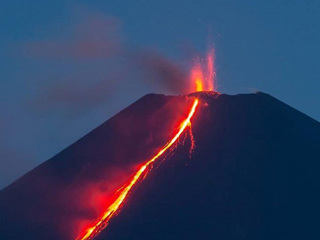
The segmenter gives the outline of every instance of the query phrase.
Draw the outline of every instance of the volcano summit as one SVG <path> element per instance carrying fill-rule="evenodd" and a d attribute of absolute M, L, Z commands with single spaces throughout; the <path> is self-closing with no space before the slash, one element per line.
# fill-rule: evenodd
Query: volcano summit
<path fill-rule="evenodd" d="M 115 201 L 145 164 L 167 145 L 182 130 L 176 140 L 152 164 L 148 165 L 116 211 L 114 217 L 103 223 L 95 235 L 85 239 L 116 240 L 129 239 L 215 239 L 219 240 L 240 239 L 320 239 L 318 224 L 320 193 L 319 161 L 320 157 L 320 123 L 264 93 L 237 95 L 233 96 L 211 92 L 199 92 L 194 94 L 176 97 L 152 94 L 146 95 L 58 154 L 34 169 L 0 192 L 0 238 L 26 240 L 67 240 L 82 239 L 97 221 Z"/>

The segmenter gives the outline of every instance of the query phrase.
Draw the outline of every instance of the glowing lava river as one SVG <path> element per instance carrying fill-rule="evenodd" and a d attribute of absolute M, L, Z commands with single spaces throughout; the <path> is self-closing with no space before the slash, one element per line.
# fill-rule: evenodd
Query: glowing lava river
<path fill-rule="evenodd" d="M 109 221 L 117 212 L 123 203 L 130 191 L 135 185 L 139 180 L 143 179 L 143 177 L 147 172 L 148 167 L 163 155 L 166 151 L 170 149 L 175 142 L 176 142 L 187 127 L 191 125 L 191 119 L 195 112 L 199 102 L 199 100 L 195 99 L 187 117 L 183 121 L 180 125 L 178 131 L 171 140 L 164 145 L 157 153 L 154 157 L 149 160 L 142 166 L 140 168 L 135 174 L 133 178 L 123 187 L 119 191 L 119 196 L 110 205 L 104 213 L 98 218 L 96 222 L 91 225 L 81 236 L 76 239 L 78 240 L 91 240 L 96 236 L 108 225 Z"/>

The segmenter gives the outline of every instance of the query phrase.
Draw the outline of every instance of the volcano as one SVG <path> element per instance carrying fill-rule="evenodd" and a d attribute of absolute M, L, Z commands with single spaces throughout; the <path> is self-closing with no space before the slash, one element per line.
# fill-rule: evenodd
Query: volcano
<path fill-rule="evenodd" d="M 182 133 L 177 142 L 152 165 L 130 192 L 121 207 L 109 222 L 107 228 L 101 230 L 94 239 L 101 240 L 170 239 L 215 239 L 219 240 L 244 239 L 320 239 L 319 224 L 320 178 L 318 173 L 320 165 L 320 123 L 267 94 L 261 93 L 251 94 L 229 95 L 212 92 L 199 92 L 183 96 L 168 96 L 156 94 L 146 95 L 47 161 L 37 167 L 0 192 L 0 239 L 39 240 L 77 240 L 97 219 L 115 199 L 118 192 L 122 190 L 138 169 L 166 144 L 173 136 L 190 110 L 194 99 L 198 99 L 199 103 L 189 126 Z"/>

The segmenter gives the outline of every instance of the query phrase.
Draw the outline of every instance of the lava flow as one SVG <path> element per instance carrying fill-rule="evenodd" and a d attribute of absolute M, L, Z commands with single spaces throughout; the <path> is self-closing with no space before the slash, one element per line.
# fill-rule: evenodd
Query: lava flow
<path fill-rule="evenodd" d="M 108 208 L 103 214 L 91 227 L 87 229 L 85 233 L 77 239 L 80 240 L 87 240 L 92 239 L 102 230 L 106 227 L 109 221 L 114 215 L 121 206 L 126 198 L 128 194 L 135 184 L 142 178 L 142 174 L 146 172 L 147 168 L 168 150 L 178 139 L 182 133 L 183 133 L 187 126 L 190 126 L 191 122 L 190 121 L 196 110 L 199 100 L 195 99 L 193 103 L 192 107 L 187 117 L 181 124 L 179 130 L 171 140 L 165 145 L 159 151 L 156 155 L 147 162 L 136 172 L 134 176 L 128 184 L 120 190 L 120 193 L 118 197 Z"/>
<path fill-rule="evenodd" d="M 130 192 L 137 182 L 143 178 L 147 174 L 147 170 L 150 166 L 153 163 L 160 157 L 178 140 L 180 136 L 189 125 L 191 128 L 191 119 L 195 112 L 199 102 L 199 100 L 195 99 L 191 108 L 188 115 L 180 125 L 178 131 L 171 140 L 164 145 L 158 152 L 155 156 L 148 161 L 142 166 L 138 170 L 130 181 L 123 187 L 118 190 L 118 195 L 114 201 L 107 209 L 97 220 L 91 227 L 87 228 L 81 236 L 76 239 L 78 240 L 88 240 L 92 239 L 108 225 L 110 219 L 116 214 Z M 198 91 L 213 91 L 215 87 L 215 77 L 214 56 L 214 52 L 212 48 L 208 53 L 204 63 L 202 59 L 197 58 L 191 71 L 191 82 L 196 85 L 192 88 Z M 191 134 L 192 149 L 194 145 L 193 136 Z"/>

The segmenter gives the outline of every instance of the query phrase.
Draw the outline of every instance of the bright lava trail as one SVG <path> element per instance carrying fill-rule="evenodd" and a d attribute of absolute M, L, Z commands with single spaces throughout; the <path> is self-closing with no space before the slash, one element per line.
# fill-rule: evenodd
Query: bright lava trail
<path fill-rule="evenodd" d="M 146 169 L 161 156 L 176 142 L 182 133 L 183 133 L 187 126 L 191 124 L 191 120 L 196 110 L 199 100 L 195 99 L 189 113 L 187 117 L 181 124 L 179 130 L 171 140 L 163 146 L 155 156 L 144 164 L 135 174 L 133 178 L 121 189 L 120 188 L 120 193 L 116 200 L 111 204 L 108 208 L 97 220 L 94 224 L 85 231 L 81 236 L 76 239 L 78 240 L 92 240 L 96 236 L 108 225 L 109 221 L 117 212 L 123 203 L 130 191 L 137 182 L 142 179 L 143 173 L 147 174 Z"/>

